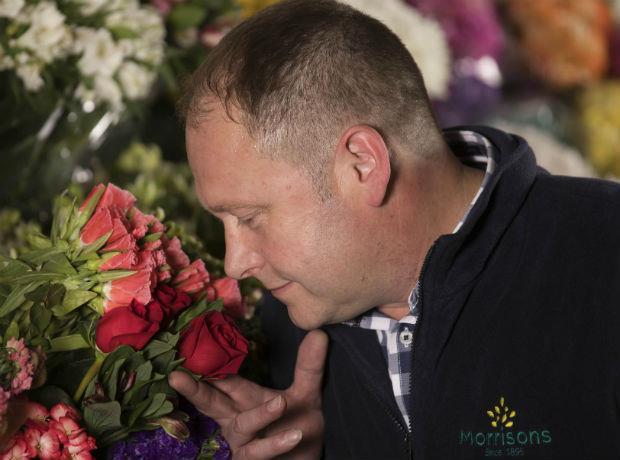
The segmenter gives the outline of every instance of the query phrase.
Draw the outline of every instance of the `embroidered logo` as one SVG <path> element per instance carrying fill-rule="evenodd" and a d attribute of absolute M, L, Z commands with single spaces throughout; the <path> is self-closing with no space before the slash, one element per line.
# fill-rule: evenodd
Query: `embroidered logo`
<path fill-rule="evenodd" d="M 513 418 L 517 415 L 515 410 L 511 411 L 507 405 L 505 405 L 505 400 L 503 396 L 500 399 L 499 406 L 495 405 L 493 410 L 488 410 L 487 415 L 492 419 L 491 424 L 492 428 L 497 428 L 498 426 L 502 426 L 506 428 L 511 428 L 514 424 Z"/>
<path fill-rule="evenodd" d="M 525 428 L 521 426 L 516 427 L 517 411 L 509 407 L 504 396 L 500 396 L 499 403 L 492 404 L 491 408 L 486 410 L 486 423 L 490 423 L 491 429 L 478 431 L 461 429 L 458 436 L 460 446 L 483 450 L 482 454 L 486 457 L 521 457 L 525 455 L 526 450 L 534 448 L 538 449 L 551 444 L 552 440 L 551 430 L 538 427 Z"/>

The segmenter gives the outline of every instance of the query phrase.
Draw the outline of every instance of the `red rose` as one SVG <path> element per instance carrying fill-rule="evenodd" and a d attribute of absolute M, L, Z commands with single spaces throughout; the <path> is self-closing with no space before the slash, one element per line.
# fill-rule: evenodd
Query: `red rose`
<path fill-rule="evenodd" d="M 211 311 L 199 316 L 192 320 L 188 327 L 182 331 L 178 347 L 179 355 L 185 359 L 182 365 L 189 370 L 204 377 L 215 378 L 221 378 L 229 374 L 237 373 L 248 351 L 248 342 L 241 334 L 230 317 L 216 311 Z"/>
<path fill-rule="evenodd" d="M 166 317 L 164 309 L 158 301 L 151 301 L 146 306 L 134 300 L 128 307 L 117 307 L 104 314 L 97 324 L 96 339 L 97 346 L 104 352 L 110 352 L 122 345 L 128 345 L 137 350 L 141 350 L 159 330 L 162 322 Z"/>
<path fill-rule="evenodd" d="M 190 297 L 185 293 L 177 290 L 165 284 L 160 284 L 155 291 L 155 297 L 164 308 L 168 310 L 167 313 L 170 318 L 176 317 L 179 313 L 190 305 L 192 301 Z"/>

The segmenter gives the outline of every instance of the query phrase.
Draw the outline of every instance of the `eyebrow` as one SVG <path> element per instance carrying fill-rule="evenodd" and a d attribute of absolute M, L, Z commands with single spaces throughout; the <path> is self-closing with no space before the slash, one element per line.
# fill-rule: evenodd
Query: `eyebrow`
<path fill-rule="evenodd" d="M 253 208 L 258 209 L 264 209 L 265 207 L 264 205 L 252 204 L 246 204 L 226 203 L 216 205 L 207 207 L 208 206 L 204 206 L 206 210 L 212 213 L 216 212 L 220 213 L 223 212 L 227 212 L 232 210 L 241 209 Z"/>

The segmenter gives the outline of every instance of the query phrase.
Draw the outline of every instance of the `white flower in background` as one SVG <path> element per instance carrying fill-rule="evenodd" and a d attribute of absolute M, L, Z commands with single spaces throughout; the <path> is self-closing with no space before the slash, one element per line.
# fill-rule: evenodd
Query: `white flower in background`
<path fill-rule="evenodd" d="M 16 18 L 19 13 L 25 4 L 25 0 L 0 0 L 0 17 Z"/>
<path fill-rule="evenodd" d="M 41 76 L 41 71 L 39 67 L 36 63 L 30 62 L 16 67 L 16 72 L 24 84 L 25 88 L 30 91 L 37 91 L 44 85 L 44 81 Z"/>
<path fill-rule="evenodd" d="M 429 18 L 423 17 L 417 11 L 400 0 L 341 0 L 341 2 L 349 5 L 381 21 L 398 36 L 414 58 L 423 76 L 428 93 L 433 98 L 443 98 L 447 96 L 451 73 L 451 57 L 446 37 L 439 23 Z"/>
<path fill-rule="evenodd" d="M 162 63 L 164 58 L 164 51 L 163 40 L 161 44 L 142 40 L 135 40 L 132 56 L 139 61 L 145 62 L 155 67 Z"/>
<path fill-rule="evenodd" d="M 73 0 L 79 7 L 80 13 L 86 16 L 89 16 L 100 11 L 105 4 L 106 6 L 106 0 Z"/>
<path fill-rule="evenodd" d="M 139 65 L 134 62 L 126 62 L 120 67 L 118 74 L 118 78 L 124 93 L 127 98 L 133 100 L 145 97 L 149 91 L 154 78 L 154 74 L 143 66 Z"/>
<path fill-rule="evenodd" d="M 120 39 L 125 55 L 148 63 L 154 65 L 159 65 L 163 59 L 163 52 L 165 44 L 165 29 L 161 17 L 154 8 L 144 6 L 140 8 L 137 6 L 111 12 L 106 18 L 105 23 L 108 28 L 120 28 L 130 31 L 136 36 L 134 37 Z"/>
<path fill-rule="evenodd" d="M 94 80 L 94 96 L 95 102 L 108 102 L 114 110 L 119 110 L 123 107 L 122 98 L 122 93 L 118 85 L 114 79 L 103 75 L 97 75 Z"/>
<path fill-rule="evenodd" d="M 107 29 L 96 29 L 81 27 L 76 30 L 76 51 L 83 53 L 77 64 L 81 73 L 86 76 L 99 75 L 110 77 L 116 72 L 123 60 L 123 53 L 121 48 L 115 42 Z"/>
<path fill-rule="evenodd" d="M 27 30 L 20 36 L 16 39 L 11 41 L 11 46 L 30 50 L 33 54 L 46 63 L 51 63 L 55 58 L 66 56 L 71 40 L 70 29 L 65 24 L 65 17 L 57 8 L 55 3 L 45 1 L 26 8 L 20 16 L 20 22 L 26 22 L 30 24 Z"/>
<path fill-rule="evenodd" d="M 499 129 L 516 134 L 526 139 L 531 146 L 537 160 L 537 164 L 553 174 L 580 177 L 597 177 L 593 168 L 576 149 L 561 142 L 556 139 L 550 134 L 542 130 L 536 126 L 502 120 L 498 120 L 490 124 Z"/>

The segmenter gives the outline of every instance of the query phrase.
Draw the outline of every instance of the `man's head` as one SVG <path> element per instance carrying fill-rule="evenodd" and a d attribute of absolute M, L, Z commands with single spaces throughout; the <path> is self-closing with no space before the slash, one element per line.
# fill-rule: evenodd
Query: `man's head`
<path fill-rule="evenodd" d="M 375 305 L 403 300 L 411 286 L 417 263 L 406 259 L 410 251 L 418 256 L 428 242 L 421 237 L 413 248 L 390 236 L 407 234 L 406 240 L 418 237 L 402 202 L 424 188 L 424 179 L 395 187 L 395 176 L 407 176 L 406 167 L 417 161 L 428 162 L 443 145 L 428 104 L 428 100 L 418 68 L 398 38 L 381 23 L 337 2 L 326 0 L 292 0 L 270 7 L 231 31 L 210 54 L 206 62 L 198 69 L 180 105 L 186 124 L 188 158 L 196 181 L 196 193 L 207 209 L 224 221 L 226 240 L 226 272 L 235 278 L 256 277 L 288 306 L 292 321 L 306 329 L 351 318 Z M 408 263 L 411 271 L 401 270 Z"/>
<path fill-rule="evenodd" d="M 180 104 L 180 111 L 189 126 L 197 126 L 207 116 L 214 104 L 222 103 L 230 116 L 232 108 L 238 109 L 238 120 L 256 141 L 260 152 L 275 159 L 284 159 L 301 168 L 311 177 L 314 185 L 321 194 L 328 195 L 330 186 L 328 170 L 336 143 L 343 130 L 354 124 L 363 124 L 373 127 L 382 135 L 390 149 L 390 155 L 395 156 L 399 145 L 415 145 L 417 155 L 430 155 L 434 147 L 429 140 L 429 132 L 437 131 L 420 71 L 409 53 L 396 36 L 380 22 L 345 5 L 329 0 L 294 0 L 283 2 L 265 10 L 232 30 L 210 54 L 202 66 L 196 71 Z"/>

